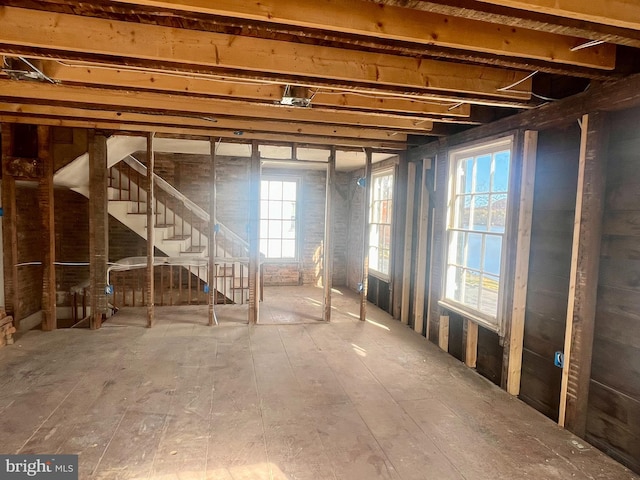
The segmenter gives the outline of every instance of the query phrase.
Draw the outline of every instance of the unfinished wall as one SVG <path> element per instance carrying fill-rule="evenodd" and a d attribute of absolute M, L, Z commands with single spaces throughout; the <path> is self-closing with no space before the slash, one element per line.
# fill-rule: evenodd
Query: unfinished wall
<path fill-rule="evenodd" d="M 540 132 L 538 140 L 529 268 L 520 396 L 522 400 L 554 420 L 558 420 L 562 369 L 554 366 L 554 352 L 564 350 L 565 327 L 568 301 L 578 169 L 580 138 L 580 129 L 576 123 L 567 128 Z"/>
<path fill-rule="evenodd" d="M 640 136 L 638 129 L 640 119 L 640 109 L 612 115 L 610 125 L 610 136 L 607 171 L 607 184 L 594 341 L 587 424 L 587 440 L 636 471 L 640 472 Z"/>
<path fill-rule="evenodd" d="M 356 180 L 364 175 L 364 169 L 352 171 L 347 190 L 350 201 L 348 214 L 349 222 L 347 253 L 347 287 L 353 290 L 357 290 L 359 285 L 362 281 L 362 272 L 364 215 L 363 205 L 365 192 L 365 189 L 358 186 Z"/>
<path fill-rule="evenodd" d="M 17 224 L 17 242 L 18 252 L 17 263 L 42 262 L 43 258 L 43 252 L 40 228 L 40 213 L 38 203 L 37 190 L 35 182 L 30 182 L 29 186 L 16 186 Z M 43 270 L 41 265 L 24 265 L 18 267 L 17 288 L 17 302 L 21 320 L 41 310 L 42 290 Z"/>

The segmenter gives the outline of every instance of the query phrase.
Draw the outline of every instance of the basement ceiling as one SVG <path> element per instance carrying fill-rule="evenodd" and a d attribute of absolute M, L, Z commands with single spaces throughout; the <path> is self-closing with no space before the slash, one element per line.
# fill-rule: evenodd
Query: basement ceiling
<path fill-rule="evenodd" d="M 414 146 L 584 91 L 595 82 L 612 81 L 639 70 L 637 61 L 640 44 L 640 5 L 602 0 L 598 2 L 491 0 L 376 0 L 266 0 L 259 2 L 244 0 L 131 0 L 84 2 L 68 0 L 0 0 L 0 54 L 3 58 L 0 80 L 0 121 L 94 128 L 112 133 L 141 135 L 144 131 L 171 138 L 221 137 L 225 143 L 240 145 L 256 140 L 262 145 L 281 146 L 301 152 L 336 146 L 345 158 L 359 159 L 367 147 L 381 159 Z"/>

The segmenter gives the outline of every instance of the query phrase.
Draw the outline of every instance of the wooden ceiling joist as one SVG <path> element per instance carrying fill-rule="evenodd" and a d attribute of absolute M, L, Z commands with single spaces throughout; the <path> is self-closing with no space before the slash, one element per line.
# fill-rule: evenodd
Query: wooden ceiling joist
<path fill-rule="evenodd" d="M 247 133 L 266 133 L 270 132 L 283 134 L 361 139 L 381 141 L 406 142 L 407 134 L 386 130 L 339 126 L 257 120 L 248 120 L 221 118 L 210 120 L 203 118 L 163 114 L 159 115 L 122 111 L 88 109 L 54 105 L 43 105 L 0 102 L 0 112 L 19 115 L 42 116 L 51 118 L 58 117 L 65 119 L 87 119 L 95 121 L 102 121 L 121 122 L 129 124 L 137 123 L 149 125 L 203 128 L 208 129 L 212 128 Z"/>
<path fill-rule="evenodd" d="M 356 112 L 323 110 L 275 105 L 258 104 L 247 106 L 246 102 L 231 100 L 175 95 L 168 95 L 152 92 L 130 92 L 121 90 L 72 86 L 20 81 L 0 80 L 0 97 L 6 101 L 38 103 L 42 104 L 65 103 L 69 106 L 115 109 L 132 110 L 160 113 L 177 114 L 210 118 L 225 117 L 252 118 L 337 126 L 356 126 L 364 128 L 374 128 L 416 134 L 428 134 L 433 127 L 433 122 L 425 118 L 390 116 L 374 116 Z"/>
<path fill-rule="evenodd" d="M 308 28 L 312 28 L 400 41 L 482 52 L 497 55 L 534 59 L 594 68 L 611 69 L 615 68 L 615 46 L 603 45 L 595 48 L 572 51 L 574 47 L 584 43 L 583 39 L 562 35 L 519 28 L 510 28 L 482 21 L 414 10 L 409 12 L 404 8 L 357 0 L 263 0 L 258 3 L 251 0 L 220 0 L 213 2 L 201 0 L 117 0 L 121 3 L 200 13 Z"/>
<path fill-rule="evenodd" d="M 56 117 L 44 117 L 14 114 L 0 112 L 0 122 L 79 128 L 84 128 L 126 133 L 153 132 L 172 136 L 199 137 L 216 137 L 247 140 L 258 140 L 271 143 L 290 143 L 294 140 L 301 144 L 328 146 L 334 145 L 349 148 L 373 148 L 385 151 L 402 151 L 407 147 L 405 142 L 382 141 L 363 139 L 344 138 L 331 136 L 327 137 L 300 135 L 293 137 L 289 134 L 280 134 L 265 132 L 244 132 L 241 136 L 237 136 L 237 131 L 212 128 L 187 127 L 152 124 L 128 123 L 119 121 L 115 122 L 86 119 L 67 119 Z"/>
<path fill-rule="evenodd" d="M 515 8 L 562 17 L 577 19 L 584 21 L 636 30 L 640 30 L 640 4 L 635 0 L 600 0 L 594 1 L 572 0 L 478 0 L 485 3 Z"/>
<path fill-rule="evenodd" d="M 224 80 L 186 74 L 142 71 L 103 65 L 61 63 L 56 61 L 44 61 L 43 72 L 52 79 L 65 83 L 95 85 L 107 85 L 121 88 L 207 95 L 216 97 L 241 99 L 271 103 L 278 103 L 283 95 L 283 85 L 262 83 L 250 83 L 232 79 Z M 415 99 L 395 97 L 369 92 L 349 92 L 309 86 L 309 92 L 313 97 L 312 104 L 319 107 L 346 108 L 366 111 L 411 114 L 418 116 L 440 116 L 466 118 L 470 116 L 470 105 L 451 102 L 432 101 L 416 97 Z"/>
<path fill-rule="evenodd" d="M 270 80 L 282 80 L 282 76 L 290 78 L 319 79 L 378 87 L 387 86 L 415 92 L 451 92 L 484 95 L 495 98 L 529 100 L 532 83 L 526 72 L 387 54 L 222 34 L 94 18 L 9 7 L 1 7 L 0 12 L 0 43 L 40 49 L 57 58 L 67 58 L 66 51 L 81 54 L 136 58 L 156 62 L 159 68 L 177 68 L 181 65 L 191 65 L 245 72 Z M 515 88 L 504 88 L 516 84 Z"/>

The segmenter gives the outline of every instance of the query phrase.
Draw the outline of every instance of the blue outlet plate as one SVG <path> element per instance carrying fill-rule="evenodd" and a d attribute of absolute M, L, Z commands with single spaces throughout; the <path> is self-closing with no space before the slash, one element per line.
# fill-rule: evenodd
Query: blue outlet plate
<path fill-rule="evenodd" d="M 557 351 L 554 356 L 554 364 L 556 367 L 563 368 L 564 364 L 564 356 L 563 352 Z"/>

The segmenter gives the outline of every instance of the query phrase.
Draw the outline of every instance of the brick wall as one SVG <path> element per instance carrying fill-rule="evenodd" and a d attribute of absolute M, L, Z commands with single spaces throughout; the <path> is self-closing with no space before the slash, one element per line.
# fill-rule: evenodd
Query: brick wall
<path fill-rule="evenodd" d="M 28 186 L 16 186 L 17 223 L 18 263 L 33 262 L 41 262 L 43 258 L 43 249 L 41 244 L 40 221 L 36 184 L 32 183 Z M 17 294 L 18 309 L 21 317 L 25 318 L 41 310 L 43 270 L 41 265 L 27 265 L 18 267 Z"/>
<path fill-rule="evenodd" d="M 89 215 L 88 207 L 89 203 L 85 197 L 75 192 L 64 189 L 55 189 L 54 196 L 55 233 L 56 251 L 56 262 L 80 263 L 89 261 L 89 227 L 88 223 Z M 71 305 L 69 294 L 71 288 L 89 280 L 89 266 L 56 266 L 56 275 L 57 306 Z"/>
<path fill-rule="evenodd" d="M 351 179 L 348 185 L 349 199 L 350 197 L 348 216 L 349 220 L 348 224 L 349 226 L 347 236 L 347 286 L 353 290 L 357 290 L 359 284 L 362 280 L 362 256 L 364 216 L 363 205 L 365 189 L 358 186 L 356 182 L 358 178 L 364 176 L 364 169 L 351 172 Z"/>

